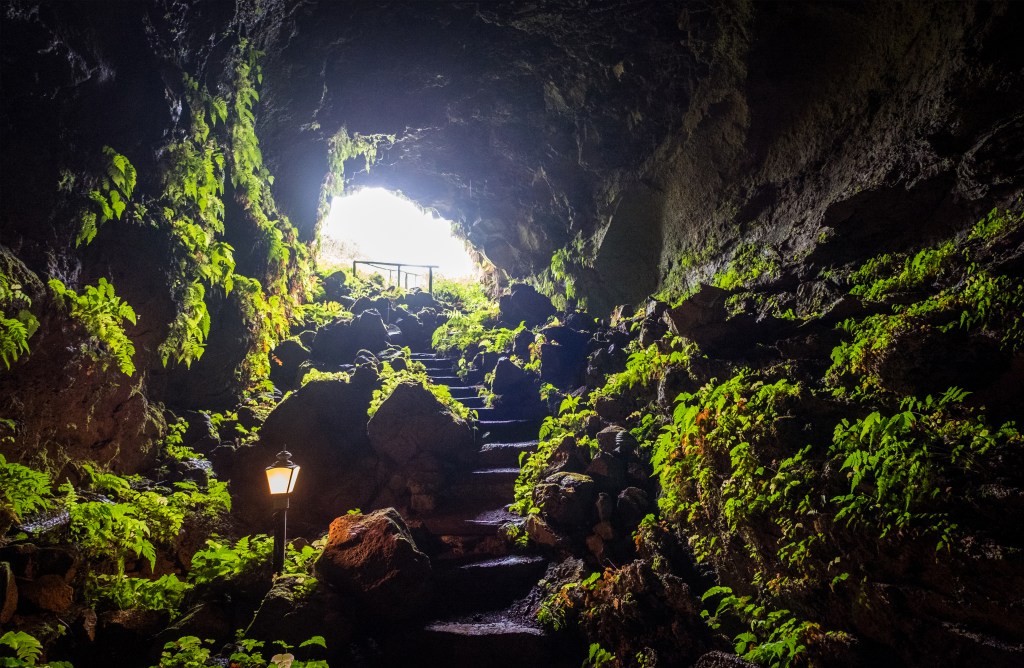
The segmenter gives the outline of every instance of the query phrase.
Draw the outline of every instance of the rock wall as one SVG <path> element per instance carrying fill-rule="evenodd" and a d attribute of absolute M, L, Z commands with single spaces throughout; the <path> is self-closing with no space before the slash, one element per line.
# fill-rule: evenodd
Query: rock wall
<path fill-rule="evenodd" d="M 272 0 L 259 5 L 163 0 L 123 5 L 17 1 L 3 8 L 2 182 L 0 242 L 40 277 L 74 277 L 80 286 L 108 276 L 141 316 L 132 334 L 150 398 L 190 407 L 226 404 L 238 386 L 227 378 L 256 343 L 230 304 L 212 301 L 213 328 L 205 358 L 191 368 L 163 369 L 156 351 L 178 306 L 172 284 L 174 262 L 161 236 L 144 227 L 105 227 L 88 249 L 73 246 L 78 210 L 66 177 L 100 169 L 101 147 L 111 144 L 131 159 L 141 176 L 138 191 L 159 192 L 161 147 L 188 128 L 180 72 L 189 72 L 222 93 L 232 49 L 242 39 L 264 51 L 257 124 L 266 163 L 277 178 L 273 193 L 307 242 L 314 240 L 330 165 L 327 148 L 338 132 L 395 134 L 396 140 L 369 169 L 357 159 L 346 163 L 346 184 L 393 188 L 455 220 L 462 233 L 505 277 L 536 277 L 549 269 L 553 253 L 565 248 L 577 290 L 599 317 L 616 303 L 638 302 L 651 293 L 680 294 L 753 248 L 791 279 L 884 250 L 917 245 L 964 225 L 1017 191 L 1024 175 L 1024 57 L 1015 40 L 1024 24 L 1024 6 L 1014 2 L 716 3 L 691 1 L 549 0 L 529 4 L 392 1 L 371 4 Z M 244 207 L 227 193 L 226 238 L 235 248 L 240 270 L 257 276 L 262 258 Z"/>
<path fill-rule="evenodd" d="M 841 3 L 547 2 L 524 7 L 387 3 L 372 12 L 317 6 L 296 17 L 290 42 L 272 53 L 267 82 L 268 124 L 274 123 L 271 148 L 285 177 L 283 194 L 305 222 L 313 219 L 319 174 L 326 171 L 325 140 L 343 124 L 349 132 L 398 134 L 398 142 L 371 170 L 348 175 L 353 183 L 397 189 L 457 220 L 464 235 L 509 276 L 530 276 L 548 267 L 552 253 L 578 237 L 583 289 L 598 312 L 666 288 L 671 292 L 715 272 L 744 244 L 767 246 L 780 264 L 844 262 L 877 250 L 921 243 L 968 221 L 1010 193 L 1022 175 L 1021 56 L 1011 45 L 1024 16 L 1014 3 Z"/>

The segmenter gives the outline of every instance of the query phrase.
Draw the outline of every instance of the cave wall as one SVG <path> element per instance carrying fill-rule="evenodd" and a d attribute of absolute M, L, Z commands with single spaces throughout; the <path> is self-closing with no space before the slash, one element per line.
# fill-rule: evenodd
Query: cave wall
<path fill-rule="evenodd" d="M 578 239 L 584 287 L 597 311 L 708 277 L 743 243 L 767 244 L 783 262 L 850 258 L 851 249 L 919 243 L 967 220 L 1013 190 L 1021 176 L 1022 55 L 1013 45 L 1024 11 L 1013 2 L 920 3 L 824 3 L 555 1 L 531 3 L 269 2 L 260 6 L 163 0 L 117 8 L 12 2 L 6 12 L 5 68 L 3 237 L 36 267 L 45 267 L 45 252 L 65 242 L 67 222 L 50 207 L 33 205 L 59 180 L 59 168 L 80 163 L 112 139 L 144 168 L 160 138 L 180 125 L 180 105 L 169 63 L 208 75 L 223 67 L 231 30 L 265 51 L 258 124 L 266 161 L 277 178 L 274 192 L 306 240 L 314 239 L 330 137 L 338 131 L 396 134 L 397 142 L 369 171 L 353 160 L 347 167 L 348 186 L 373 185 L 394 189 L 454 220 L 468 240 L 509 277 L 530 277 L 548 268 L 553 253 Z"/>
<path fill-rule="evenodd" d="M 150 228 L 105 227 L 88 249 L 73 246 L 79 203 L 62 177 L 97 170 L 102 146 L 113 145 L 138 167 L 141 191 L 160 191 L 160 148 L 187 128 L 180 83 L 183 70 L 222 90 L 232 48 L 243 38 L 264 52 L 257 127 L 277 200 L 307 242 L 315 240 L 330 139 L 338 131 L 394 134 L 398 140 L 367 170 L 358 160 L 346 165 L 346 185 L 392 188 L 456 221 L 463 235 L 507 277 L 535 277 L 549 268 L 553 252 L 570 247 L 578 289 L 595 315 L 655 293 L 672 297 L 722 268 L 742 247 L 753 245 L 797 278 L 888 249 L 919 245 L 971 222 L 1019 190 L 1024 174 L 1024 52 L 1015 45 L 1024 23 L 1024 5 L 1012 2 L 817 2 L 811 3 L 581 0 L 493 3 L 392 1 L 367 3 L 272 0 L 259 4 L 168 0 L 134 3 L 53 3 L 12 0 L 3 7 L 0 186 L 0 241 L 31 273 L 81 286 L 109 276 L 140 317 L 130 331 L 145 380 L 104 377 L 127 394 L 190 407 L 227 403 L 238 388 L 227 377 L 254 343 L 231 309 L 216 313 L 206 356 L 192 368 L 162 368 L 156 351 L 177 308 L 170 284 L 172 255 Z M 38 338 L 30 355 L 2 379 L 5 412 L 16 411 L 19 389 L 65 372 L 45 362 L 46 338 Z M 226 194 L 228 235 L 246 272 L 259 264 L 246 211 Z M 149 412 L 140 409 L 129 432 L 153 433 Z M 114 422 L 94 443 L 115 440 Z M 66 398 L 36 396 L 42 407 Z"/>
<path fill-rule="evenodd" d="M 267 86 L 269 148 L 281 166 L 283 194 L 302 220 L 313 221 L 319 174 L 326 170 L 325 139 L 344 124 L 351 133 L 396 133 L 400 140 L 371 170 L 348 175 L 351 184 L 394 188 L 458 221 L 464 235 L 510 276 L 533 276 L 548 266 L 552 252 L 581 236 L 586 290 L 599 313 L 615 303 L 636 301 L 667 286 L 670 292 L 714 273 L 742 242 L 768 246 L 785 265 L 806 259 L 848 261 L 883 248 L 912 246 L 963 224 L 1011 192 L 1021 177 L 1021 55 L 1011 45 L 1023 11 L 1013 3 L 837 3 L 551 2 L 526 5 L 387 3 L 372 10 L 316 5 L 297 14 L 288 44 L 270 51 Z"/>

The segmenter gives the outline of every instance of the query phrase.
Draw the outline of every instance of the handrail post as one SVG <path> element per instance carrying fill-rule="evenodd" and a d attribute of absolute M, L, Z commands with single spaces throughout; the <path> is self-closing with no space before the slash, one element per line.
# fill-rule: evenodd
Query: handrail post
<path fill-rule="evenodd" d="M 428 267 L 428 294 L 432 295 L 433 289 L 433 267 Z"/>

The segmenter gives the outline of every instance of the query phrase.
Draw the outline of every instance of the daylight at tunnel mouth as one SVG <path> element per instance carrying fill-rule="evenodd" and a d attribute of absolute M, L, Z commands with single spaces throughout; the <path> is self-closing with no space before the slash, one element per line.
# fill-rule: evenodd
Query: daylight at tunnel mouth
<path fill-rule="evenodd" d="M 270 0 L 151 0 L 79 3 L 8 0 L 0 9 L 0 658 L 8 666 L 584 667 L 1024 666 L 1024 549 L 1019 528 L 1024 492 L 1024 114 L 1024 2 L 589 0 L 505 2 Z"/>

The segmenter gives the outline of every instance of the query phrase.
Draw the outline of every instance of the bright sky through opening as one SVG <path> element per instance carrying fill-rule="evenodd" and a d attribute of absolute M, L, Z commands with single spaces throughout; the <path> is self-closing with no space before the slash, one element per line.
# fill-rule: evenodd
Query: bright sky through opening
<path fill-rule="evenodd" d="M 439 265 L 435 273 L 454 279 L 476 277 L 477 271 L 466 250 L 464 242 L 451 236 L 451 222 L 434 216 L 391 192 L 380 188 L 367 188 L 350 195 L 334 198 L 328 218 L 321 232 L 322 257 L 329 262 L 351 264 L 352 259 L 410 264 Z"/>

